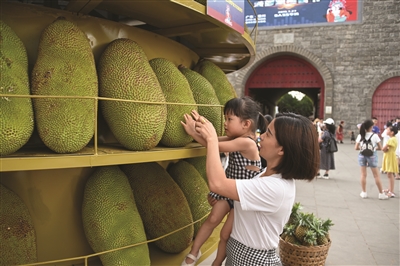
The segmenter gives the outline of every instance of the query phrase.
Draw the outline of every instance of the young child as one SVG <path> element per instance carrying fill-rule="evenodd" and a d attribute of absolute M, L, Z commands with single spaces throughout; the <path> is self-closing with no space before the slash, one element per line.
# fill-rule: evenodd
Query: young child
<path fill-rule="evenodd" d="M 229 152 L 229 158 L 228 165 L 225 171 L 227 177 L 233 179 L 250 179 L 262 170 L 258 147 L 256 140 L 256 132 L 258 128 L 262 133 L 266 131 L 267 123 L 264 117 L 259 111 L 258 105 L 249 97 L 235 98 L 230 100 L 224 105 L 224 113 L 225 119 L 224 126 L 226 136 L 219 137 L 219 152 Z M 207 219 L 200 228 L 194 240 L 191 250 L 182 263 L 181 266 L 195 265 L 197 261 L 201 256 L 200 248 L 209 237 L 213 231 L 220 223 L 227 213 L 229 214 L 220 233 L 220 241 L 218 247 L 217 255 L 212 265 L 221 265 L 226 256 L 226 243 L 229 238 L 232 229 L 233 221 L 233 201 L 229 199 L 212 192 L 209 193 L 209 201 L 212 206 L 211 212 Z M 185 113 L 185 122 L 181 122 L 187 133 L 193 137 L 199 144 L 206 145 L 206 141 L 201 136 L 195 129 L 195 121 L 199 119 L 199 115 L 196 111 L 192 111 L 191 116 Z"/>
<path fill-rule="evenodd" d="M 397 159 L 395 152 L 397 148 L 398 143 L 397 142 L 396 134 L 398 133 L 398 128 L 395 126 L 391 126 L 386 128 L 386 134 L 390 137 L 382 149 L 384 153 L 383 157 L 382 166 L 382 171 L 386 172 L 389 179 L 389 189 L 384 190 L 387 196 L 392 198 L 395 197 L 394 190 L 394 175 L 399 172 Z"/>
<path fill-rule="evenodd" d="M 354 131 L 351 131 L 350 139 L 351 143 L 351 144 L 355 144 L 355 136 Z"/>

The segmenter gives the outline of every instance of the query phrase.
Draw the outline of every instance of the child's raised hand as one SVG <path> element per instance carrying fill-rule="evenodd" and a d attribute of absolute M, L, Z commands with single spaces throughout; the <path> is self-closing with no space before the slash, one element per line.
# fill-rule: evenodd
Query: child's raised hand
<path fill-rule="evenodd" d="M 208 121 L 205 117 L 201 116 L 200 115 L 196 121 L 195 126 L 195 128 L 196 132 L 207 142 L 216 140 L 218 143 L 218 137 L 215 129 L 211 122 Z"/>
<path fill-rule="evenodd" d="M 184 116 L 185 122 L 181 121 L 181 123 L 183 126 L 187 134 L 190 134 L 188 135 L 192 136 L 197 133 L 195 129 L 195 123 L 196 121 L 188 114 L 184 114 Z"/>

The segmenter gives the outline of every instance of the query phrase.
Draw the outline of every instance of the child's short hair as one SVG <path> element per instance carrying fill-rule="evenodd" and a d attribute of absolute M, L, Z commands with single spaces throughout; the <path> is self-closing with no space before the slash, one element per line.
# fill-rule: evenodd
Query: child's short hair
<path fill-rule="evenodd" d="M 266 126 L 268 122 L 260 112 L 260 105 L 251 98 L 246 96 L 239 98 L 233 98 L 226 102 L 224 109 L 224 115 L 231 113 L 238 117 L 242 120 L 246 120 L 248 119 L 252 121 L 252 126 L 251 130 L 255 133 L 258 128 L 263 132 L 265 132 Z"/>
<path fill-rule="evenodd" d="M 394 134 L 395 136 L 398 132 L 398 127 L 397 126 L 393 126 L 393 125 L 389 127 L 390 129 L 390 131 L 394 132 Z"/>

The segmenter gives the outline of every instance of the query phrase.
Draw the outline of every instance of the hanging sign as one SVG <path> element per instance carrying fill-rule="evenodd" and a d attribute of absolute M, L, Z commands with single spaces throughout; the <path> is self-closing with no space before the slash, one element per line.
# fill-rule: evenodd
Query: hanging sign
<path fill-rule="evenodd" d="M 237 31 L 242 34 L 244 33 L 244 0 L 207 0 L 207 15 L 208 15 L 224 23 Z"/>
<path fill-rule="evenodd" d="M 341 24 L 351 22 L 360 22 L 361 13 L 361 7 L 360 9 L 361 0 L 268 0 L 264 1 L 252 1 L 253 7 L 246 3 L 245 8 L 245 24 L 250 27 L 254 27 L 258 17 L 258 27 L 282 27 L 305 26 L 311 26 L 315 25 L 320 26 L 324 24 L 327 25 Z"/>

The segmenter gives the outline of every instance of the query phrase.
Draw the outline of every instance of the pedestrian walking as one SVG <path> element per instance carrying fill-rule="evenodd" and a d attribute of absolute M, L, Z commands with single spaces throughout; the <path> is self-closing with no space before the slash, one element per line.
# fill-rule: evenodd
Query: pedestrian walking
<path fill-rule="evenodd" d="M 351 144 L 355 144 L 355 136 L 354 131 L 351 131 L 350 136 L 350 140 Z"/>
<path fill-rule="evenodd" d="M 364 199 L 368 197 L 366 187 L 367 167 L 371 168 L 378 190 L 378 198 L 381 200 L 388 199 L 388 197 L 383 190 L 379 172 L 377 165 L 378 163 L 378 159 L 377 150 L 381 150 L 381 146 L 380 142 L 381 140 L 378 135 L 372 132 L 374 124 L 372 120 L 368 119 L 361 124 L 360 129 L 360 133 L 356 139 L 355 150 L 360 150 L 360 153 L 358 155 L 358 161 L 361 171 L 361 176 L 360 181 L 362 190 L 359 196 Z M 370 141 L 372 148 L 372 155 L 368 156 L 362 153 L 364 147 L 367 146 L 368 141 Z"/>
<path fill-rule="evenodd" d="M 334 138 L 336 129 L 335 126 L 333 118 L 329 118 L 324 121 L 323 122 L 325 126 L 323 127 L 324 131 L 320 134 L 319 141 L 321 143 L 320 148 L 320 169 L 325 171 L 322 177 L 319 171 L 317 174 L 317 178 L 329 179 L 329 171 L 335 169 L 335 166 L 334 153 L 330 152 L 328 152 L 327 147 L 329 140 Z"/>
<path fill-rule="evenodd" d="M 344 121 L 342 120 L 338 126 L 336 132 L 336 136 L 337 142 L 343 144 L 344 130 Z"/>

